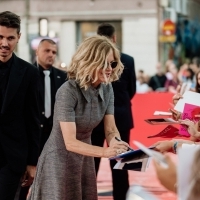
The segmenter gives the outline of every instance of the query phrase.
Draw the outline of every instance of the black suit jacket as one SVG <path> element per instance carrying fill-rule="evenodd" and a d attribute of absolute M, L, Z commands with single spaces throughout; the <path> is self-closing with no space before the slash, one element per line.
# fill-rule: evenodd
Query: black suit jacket
<path fill-rule="evenodd" d="M 38 98 L 39 94 L 38 87 L 39 74 L 37 68 L 29 63 L 13 55 L 14 56 L 9 77 L 8 83 L 4 100 L 0 116 L 0 161 L 1 163 L 5 162 L 12 170 L 22 174 L 26 170 L 26 165 L 32 165 L 36 166 L 39 154 L 39 137 L 40 133 L 39 116 Z"/>
<path fill-rule="evenodd" d="M 119 131 L 127 131 L 134 127 L 131 105 L 131 100 L 135 94 L 136 90 L 136 79 L 134 61 L 133 57 L 123 53 L 121 53 L 121 61 L 124 65 L 124 69 L 122 74 L 119 80 L 112 83 L 114 94 L 115 100 L 114 98 L 115 113 L 114 113 L 116 125 Z M 93 130 L 100 132 L 104 131 L 103 121 Z"/>
<path fill-rule="evenodd" d="M 51 116 L 47 119 L 46 120 L 44 113 L 45 115 L 44 100 L 44 81 L 40 73 L 39 90 L 39 106 L 40 118 L 41 134 L 40 145 L 40 149 L 42 152 L 43 147 L 47 140 L 50 134 L 53 124 L 53 115 L 55 100 L 56 93 L 57 91 L 60 87 L 66 80 L 67 78 L 67 74 L 66 72 L 56 68 L 52 66 L 51 69 L 51 85 L 53 85 L 51 92 Z M 37 63 L 35 63 L 35 66 L 37 66 Z"/>

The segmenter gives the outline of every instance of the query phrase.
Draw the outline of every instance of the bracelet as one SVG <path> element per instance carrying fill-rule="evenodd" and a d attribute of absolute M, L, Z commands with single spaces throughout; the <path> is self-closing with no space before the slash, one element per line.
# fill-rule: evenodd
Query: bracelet
<path fill-rule="evenodd" d="M 173 151 L 176 155 L 177 152 L 177 149 L 178 143 L 176 140 L 173 145 Z"/>

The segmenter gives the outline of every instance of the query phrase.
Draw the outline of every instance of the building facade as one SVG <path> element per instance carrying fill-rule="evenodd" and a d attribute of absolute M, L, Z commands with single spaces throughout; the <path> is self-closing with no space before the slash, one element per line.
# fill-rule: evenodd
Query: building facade
<path fill-rule="evenodd" d="M 9 10 L 21 16 L 22 20 L 22 25 L 21 29 L 22 35 L 18 46 L 16 52 L 20 57 L 30 62 L 34 61 L 34 51 L 37 45 L 38 39 L 40 35 L 42 27 L 46 29 L 46 34 L 58 40 L 59 51 L 58 54 L 59 61 L 66 63 L 68 65 L 74 52 L 75 52 L 77 45 L 86 37 L 96 34 L 96 29 L 99 23 L 106 22 L 112 23 L 116 27 L 118 40 L 117 44 L 121 51 L 130 55 L 135 58 L 136 71 L 142 69 L 149 74 L 153 74 L 155 71 L 155 66 L 162 56 L 162 46 L 158 41 L 160 24 L 163 19 L 163 12 L 172 9 L 175 16 L 179 15 L 176 9 L 175 11 L 176 4 L 169 0 L 86 0 L 5 0 L 0 0 L 0 12 Z M 188 4 L 188 0 L 182 0 L 186 3 L 182 5 L 181 9 L 186 9 L 186 15 L 189 15 L 187 10 L 188 6 L 183 6 Z M 44 24 L 40 26 L 41 19 L 45 19 L 46 25 Z M 191 1 L 193 2 L 198 4 L 198 1 Z M 169 17 L 173 17 L 172 13 Z M 177 2 L 180 0 L 173 0 Z"/>

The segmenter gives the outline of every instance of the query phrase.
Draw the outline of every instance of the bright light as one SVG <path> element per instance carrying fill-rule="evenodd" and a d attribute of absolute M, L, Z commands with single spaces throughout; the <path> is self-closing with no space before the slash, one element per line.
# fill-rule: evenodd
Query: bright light
<path fill-rule="evenodd" d="M 41 36 L 47 36 L 48 32 L 48 23 L 47 19 L 40 19 L 39 24 L 40 37 Z"/>
<path fill-rule="evenodd" d="M 61 67 L 64 68 L 66 67 L 66 63 L 61 63 Z"/>

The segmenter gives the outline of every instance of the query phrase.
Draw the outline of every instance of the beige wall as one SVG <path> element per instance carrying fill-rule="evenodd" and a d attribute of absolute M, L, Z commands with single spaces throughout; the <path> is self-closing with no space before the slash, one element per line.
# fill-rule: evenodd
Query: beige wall
<path fill-rule="evenodd" d="M 146 73 L 151 74 L 155 73 L 155 66 L 158 61 L 158 48 L 157 44 L 158 38 L 157 29 L 158 23 L 157 18 L 150 18 L 128 19 L 123 19 L 123 29 L 122 27 L 123 33 L 122 32 L 123 40 L 123 49 L 122 47 L 123 52 L 132 55 L 135 59 L 136 73 L 139 69 L 143 69 Z"/>
<path fill-rule="evenodd" d="M 157 0 L 78 0 L 30 0 L 30 6 L 28 22 L 28 34 L 37 34 L 39 31 L 38 21 L 40 17 L 44 17 L 48 19 L 49 23 L 49 29 L 54 30 L 57 34 L 60 40 L 59 51 L 59 57 L 61 61 L 68 64 L 76 48 L 76 21 L 107 21 L 118 20 L 122 22 L 122 51 L 134 57 L 136 65 L 136 71 L 139 69 L 143 69 L 148 73 L 153 73 L 158 58 L 157 29 Z M 0 12 L 6 10 L 10 10 L 18 14 L 23 17 L 26 14 L 25 10 L 26 6 L 25 1 L 18 0 L 12 1 L 8 0 L 4 1 L 0 0 Z M 28 46 L 18 45 L 18 54 L 20 57 L 28 59 Z M 23 34 L 26 34 L 24 27 L 23 29 Z M 24 40 L 19 43 L 24 45 Z"/>

